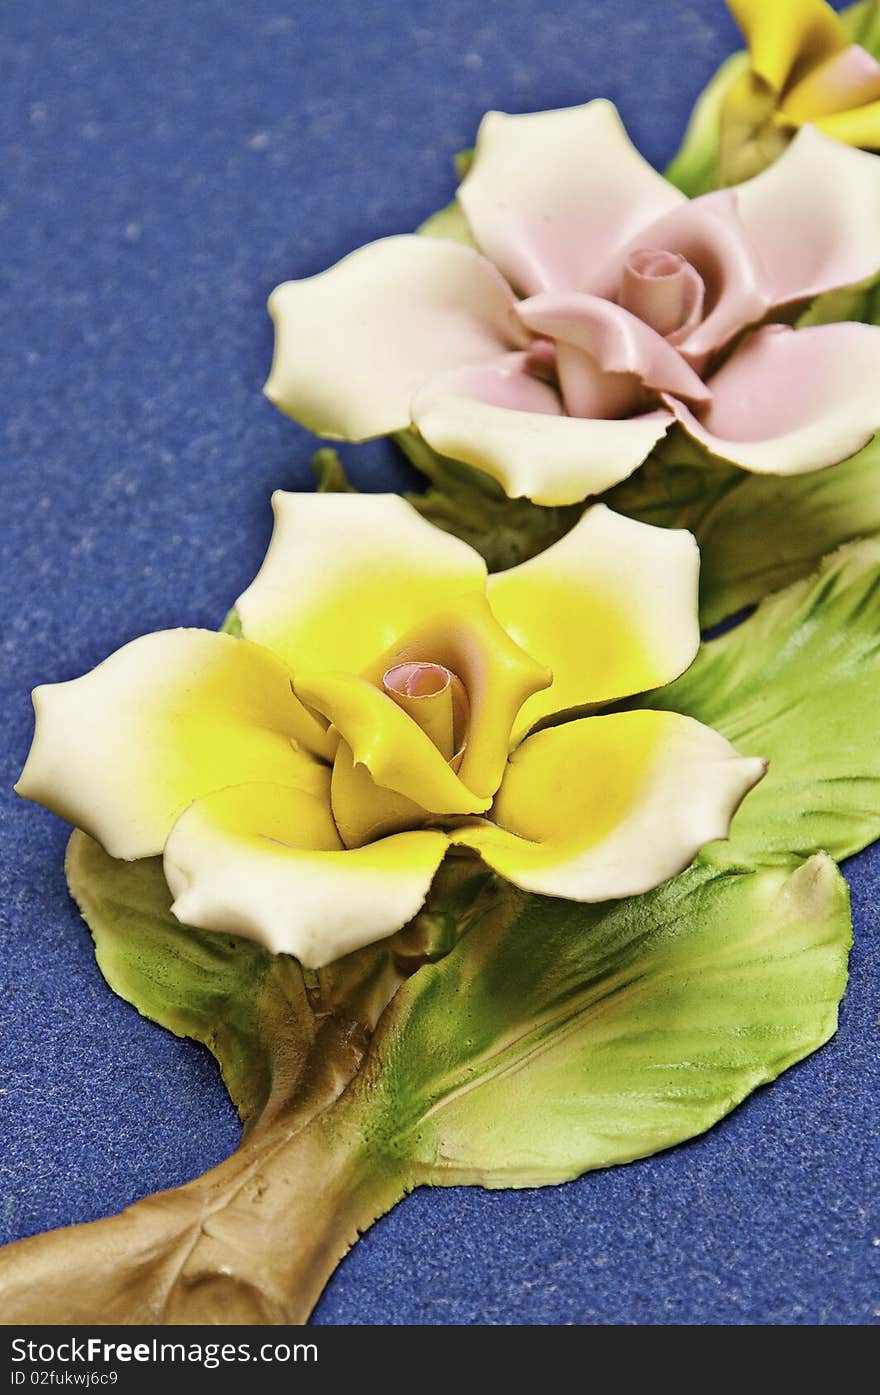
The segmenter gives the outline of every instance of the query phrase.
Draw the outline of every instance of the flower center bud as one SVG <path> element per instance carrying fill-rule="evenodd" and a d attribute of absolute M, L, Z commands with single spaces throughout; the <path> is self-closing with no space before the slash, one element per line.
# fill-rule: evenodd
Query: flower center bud
<path fill-rule="evenodd" d="M 629 253 L 623 269 L 619 293 L 619 304 L 673 343 L 679 342 L 701 321 L 705 291 L 702 278 L 693 266 L 680 254 L 660 249 L 641 249 Z"/>
<path fill-rule="evenodd" d="M 408 661 L 397 665 L 385 671 L 382 682 L 385 691 L 422 729 L 448 762 L 461 755 L 466 735 L 469 699 L 459 677 L 443 665 L 431 662 Z"/>

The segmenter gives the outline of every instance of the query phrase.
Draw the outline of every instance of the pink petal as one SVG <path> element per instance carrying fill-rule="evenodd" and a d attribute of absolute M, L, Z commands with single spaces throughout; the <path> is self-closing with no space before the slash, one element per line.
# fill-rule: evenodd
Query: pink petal
<path fill-rule="evenodd" d="M 452 241 L 414 236 L 392 237 L 361 248 L 321 275 L 279 285 L 268 302 L 276 328 L 275 357 L 265 392 L 280 409 L 315 432 L 328 438 L 361 440 L 409 426 L 409 402 L 416 388 L 445 368 L 492 359 L 504 350 L 528 342 L 512 314 L 515 297 L 493 265 L 473 250 Z"/>
<path fill-rule="evenodd" d="M 671 345 L 660 334 L 621 306 L 597 297 L 576 292 L 551 292 L 530 298 L 518 306 L 519 317 L 528 328 L 557 341 L 557 368 L 567 408 L 571 416 L 615 417 L 641 410 L 646 396 L 664 391 L 698 402 L 706 402 L 710 395 L 700 378 Z"/>
<path fill-rule="evenodd" d="M 701 368 L 710 354 L 718 349 L 743 328 L 763 318 L 771 301 L 756 248 L 739 218 L 734 191 L 724 190 L 700 197 L 645 228 L 596 275 L 588 289 L 617 301 L 625 284 L 628 266 L 635 252 L 663 252 L 679 254 L 698 274 L 704 285 L 703 319 L 684 336 L 676 336 L 675 343 L 688 361 Z"/>
<path fill-rule="evenodd" d="M 601 100 L 579 107 L 514 117 L 493 111 L 484 118 L 479 131 L 474 164 L 459 190 L 459 199 L 478 245 L 524 294 L 580 286 L 595 265 L 605 260 L 642 227 L 683 202 L 683 196 L 651 168 L 631 145 L 613 104 Z"/>
<path fill-rule="evenodd" d="M 703 319 L 705 296 L 705 285 L 701 276 L 691 264 L 678 253 L 653 249 L 641 249 L 629 253 L 623 268 L 618 297 L 618 303 L 674 345 L 682 343 Z"/>
<path fill-rule="evenodd" d="M 410 661 L 389 668 L 383 675 L 383 685 L 390 693 L 409 698 L 434 697 L 452 683 L 454 675 L 442 665 L 432 662 L 418 662 Z"/>
<path fill-rule="evenodd" d="M 880 328 L 858 323 L 844 323 L 796 330 L 780 325 L 767 326 L 748 337 L 708 384 L 712 391 L 712 403 L 695 411 L 670 396 L 663 398 L 687 432 L 715 455 L 757 473 L 785 475 L 812 472 L 841 461 L 862 448 L 880 426 Z"/>
<path fill-rule="evenodd" d="M 741 220 L 760 257 L 770 305 L 780 305 L 857 283 L 880 270 L 880 162 L 875 155 L 852 149 L 806 126 L 774 164 L 755 178 L 738 186 L 734 192 Z"/>
<path fill-rule="evenodd" d="M 452 393 L 476 400 L 484 404 L 517 411 L 556 416 L 564 415 L 564 408 L 557 390 L 548 379 L 547 367 L 553 368 L 554 354 L 547 364 L 546 346 L 538 343 L 533 350 L 502 355 L 490 362 L 455 369 L 431 379 L 419 396 L 422 402 L 441 393 Z"/>

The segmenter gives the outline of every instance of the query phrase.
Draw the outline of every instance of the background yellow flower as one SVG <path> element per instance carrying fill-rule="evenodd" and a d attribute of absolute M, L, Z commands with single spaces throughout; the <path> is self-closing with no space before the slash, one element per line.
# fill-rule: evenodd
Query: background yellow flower
<path fill-rule="evenodd" d="M 840 16 L 823 0 L 726 0 L 748 42 L 749 66 L 729 88 L 721 108 L 719 163 L 720 184 L 733 184 L 750 177 L 774 161 L 800 127 L 809 123 L 846 144 L 867 149 L 880 149 L 880 63 L 860 45 L 851 42 Z"/>

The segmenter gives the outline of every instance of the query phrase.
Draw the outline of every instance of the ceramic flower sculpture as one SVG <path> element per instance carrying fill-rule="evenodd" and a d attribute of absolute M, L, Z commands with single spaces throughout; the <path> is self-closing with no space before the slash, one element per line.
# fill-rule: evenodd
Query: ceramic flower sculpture
<path fill-rule="evenodd" d="M 629 476 L 675 420 L 709 452 L 753 472 L 787 475 L 824 469 L 859 450 L 880 424 L 880 334 L 874 325 L 844 323 L 794 330 L 786 322 L 795 307 L 824 292 L 861 281 L 880 270 L 880 163 L 808 128 L 769 170 L 744 185 L 689 201 L 637 155 L 610 103 L 598 100 L 580 108 L 525 116 L 487 115 L 480 129 L 473 165 L 457 194 L 480 252 L 440 238 L 395 237 L 365 247 L 318 277 L 280 285 L 269 301 L 276 328 L 275 360 L 265 391 L 280 408 L 322 436 L 358 440 L 414 427 L 434 450 L 491 474 L 509 494 L 547 505 L 572 504 Z"/>
<path fill-rule="evenodd" d="M 324 437 L 357 441 L 394 432 L 432 460 L 434 490 L 411 500 L 352 491 L 332 451 L 315 495 L 276 493 L 274 534 L 262 566 L 220 632 L 177 628 L 134 639 L 85 676 L 35 690 L 35 735 L 17 790 L 74 824 L 64 868 L 109 984 L 148 1018 L 211 1049 L 244 1125 L 240 1148 L 206 1175 L 97 1222 L 23 1240 L 0 1254 L 0 1309 L 6 1322 L 285 1323 L 305 1321 L 340 1256 L 380 1216 L 417 1185 L 543 1186 L 646 1156 L 695 1136 L 834 1035 L 852 935 L 848 888 L 835 863 L 880 837 L 880 443 L 880 159 L 853 146 L 878 145 L 880 18 L 874 5 L 838 17 L 816 0 L 730 1 L 750 40 L 705 92 L 667 180 L 640 158 L 610 103 L 484 120 L 454 214 L 435 215 L 430 233 L 376 241 L 315 278 L 282 284 L 271 297 L 277 344 L 266 392 L 283 411 Z M 701 642 L 700 628 L 736 618 L 726 634 Z"/>
<path fill-rule="evenodd" d="M 685 716 L 635 711 L 596 715 L 609 702 L 668 682 L 688 667 L 700 645 L 696 613 L 697 552 L 690 534 L 650 528 L 595 506 L 563 540 L 529 563 L 492 577 L 468 545 L 434 528 L 396 496 L 275 495 L 276 531 L 262 570 L 237 604 L 243 637 L 181 629 L 137 639 L 82 679 L 36 690 L 36 738 L 18 788 L 92 834 L 114 857 L 132 859 L 162 854 L 177 917 L 188 925 L 246 935 L 317 968 L 402 927 L 416 915 L 448 848 L 471 849 L 514 885 L 547 895 L 595 902 L 646 891 L 688 865 L 703 845 L 726 834 L 733 811 L 767 767 L 761 759 L 740 757 L 722 737 Z"/>

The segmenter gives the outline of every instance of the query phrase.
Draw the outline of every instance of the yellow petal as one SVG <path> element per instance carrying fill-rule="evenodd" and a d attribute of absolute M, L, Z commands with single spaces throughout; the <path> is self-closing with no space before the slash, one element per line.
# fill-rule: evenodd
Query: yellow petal
<path fill-rule="evenodd" d="M 159 854 L 174 821 L 192 800 L 224 786 L 257 780 L 283 780 L 310 790 L 327 783 L 328 770 L 291 743 L 307 736 L 327 737 L 293 695 L 288 671 L 267 650 L 241 639 L 206 631 L 181 629 L 156 633 L 134 640 L 82 678 L 35 689 L 36 729 L 32 748 L 16 790 L 49 808 L 96 838 L 113 857 L 131 859 Z"/>
<path fill-rule="evenodd" d="M 798 125 L 816 121 L 823 117 L 847 112 L 880 100 L 880 65 L 872 55 L 856 44 L 851 44 L 831 59 L 810 70 L 801 80 L 787 91 L 780 105 L 780 119 Z"/>
<path fill-rule="evenodd" d="M 483 560 L 470 546 L 428 523 L 403 499 L 393 495 L 297 494 L 279 492 L 274 495 L 275 526 L 268 552 L 258 575 L 236 604 L 245 636 L 269 648 L 296 672 L 342 671 L 359 673 L 428 614 L 454 604 L 465 594 L 484 591 L 486 570 Z"/>
<path fill-rule="evenodd" d="M 341 851 L 344 847 L 332 814 L 330 797 L 331 773 L 328 767 L 315 767 L 319 774 L 311 789 L 267 783 L 249 783 L 229 787 L 197 801 L 204 816 L 210 810 L 211 834 L 237 837 L 246 832 L 282 849 L 295 848 L 302 851 Z M 166 845 L 166 869 L 175 860 L 167 852 L 176 838 L 179 825 L 188 814 L 186 810 L 177 823 Z"/>
<path fill-rule="evenodd" d="M 689 718 L 667 712 L 640 711 L 585 718 L 532 734 L 513 755 L 492 812 L 493 821 L 456 830 L 450 841 L 476 850 L 496 872 L 525 890 L 581 901 L 598 901 L 645 892 L 686 867 L 706 843 L 726 836 L 731 819 L 743 797 L 765 772 L 765 761 L 741 757 L 720 734 Z"/>
<path fill-rule="evenodd" d="M 183 923 L 199 928 L 254 938 L 273 952 L 294 954 L 305 967 L 318 968 L 364 945 L 383 938 L 403 927 L 419 911 L 448 844 L 444 833 L 409 831 L 351 851 L 321 846 L 327 813 L 295 789 L 261 785 L 223 790 L 196 802 L 177 822 L 167 842 L 164 871 L 175 900 L 172 910 Z"/>
<path fill-rule="evenodd" d="M 419 827 L 431 818 L 430 813 L 417 803 L 376 783 L 365 765 L 355 763 L 351 749 L 345 741 L 341 741 L 333 765 L 331 785 L 331 803 L 335 824 L 346 847 L 358 847 L 394 833 Z"/>
<path fill-rule="evenodd" d="M 863 106 L 816 119 L 813 123 L 823 133 L 843 143 L 865 149 L 875 150 L 880 149 L 880 101 L 874 101 Z"/>
<path fill-rule="evenodd" d="M 479 798 L 461 780 L 422 729 L 388 696 L 364 678 L 346 674 L 316 674 L 296 679 L 295 690 L 300 699 L 326 717 L 351 749 L 355 762 L 365 765 L 378 785 L 410 799 L 434 814 L 463 814 L 482 811 L 488 807 L 492 797 Z"/>
<path fill-rule="evenodd" d="M 400 641 L 366 676 L 377 682 L 387 667 L 409 661 L 427 661 L 442 664 L 460 677 L 468 696 L 469 710 L 467 741 L 458 770 L 462 782 L 479 796 L 488 800 L 497 791 L 506 763 L 513 724 L 524 703 L 537 691 L 548 688 L 553 678 L 546 664 L 512 639 L 513 627 L 502 628 L 483 594 L 464 597 L 453 610 L 436 615 Z"/>
<path fill-rule="evenodd" d="M 597 504 L 557 543 L 524 564 L 489 577 L 488 593 L 493 612 L 518 644 L 553 672 L 553 685 L 529 699 L 522 708 L 514 733 L 516 740 L 536 722 L 556 712 L 603 703 L 668 683 L 690 665 L 699 645 L 697 594 L 699 559 L 696 543 L 689 532 L 651 527 L 614 513 Z"/>
<path fill-rule="evenodd" d="M 791 131 L 783 128 L 775 121 L 777 94 L 750 69 L 734 81 L 724 96 L 719 115 L 718 178 L 722 186 L 739 184 L 763 172 L 783 154 L 791 137 Z"/>
<path fill-rule="evenodd" d="M 798 81 L 807 71 L 846 47 L 848 40 L 840 18 L 825 0 L 726 0 L 747 40 L 753 70 L 779 94 L 789 82 Z"/>

